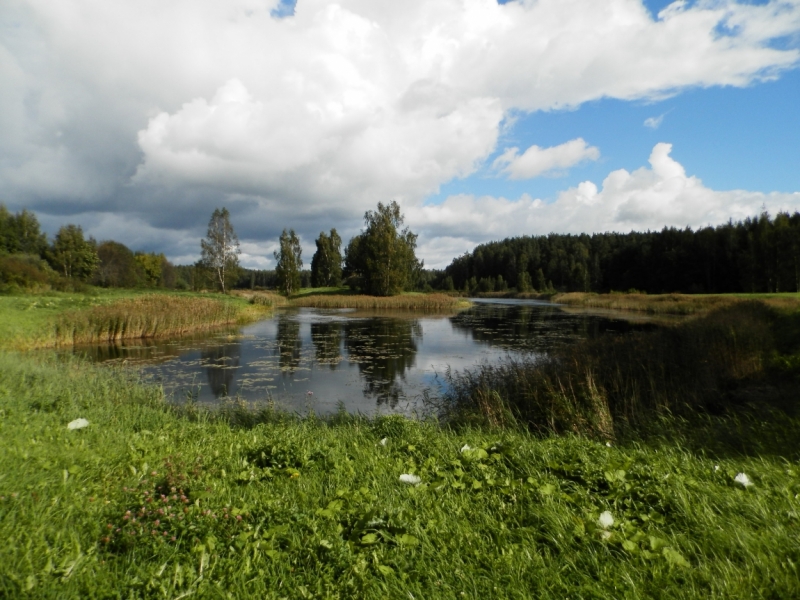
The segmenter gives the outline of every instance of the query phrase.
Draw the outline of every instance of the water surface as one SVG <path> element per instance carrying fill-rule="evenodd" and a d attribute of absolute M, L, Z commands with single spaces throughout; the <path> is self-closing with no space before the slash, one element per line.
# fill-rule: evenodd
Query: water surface
<path fill-rule="evenodd" d="M 455 314 L 306 309 L 286 309 L 265 320 L 247 326 L 178 339 L 80 349 L 85 354 L 100 362 L 121 363 L 138 367 L 146 379 L 159 383 L 173 402 L 193 401 L 213 404 L 235 397 L 250 402 L 272 401 L 281 408 L 304 413 L 329 414 L 342 405 L 347 411 L 368 414 L 395 412 L 410 414 L 422 411 L 421 399 L 424 392 L 439 393 L 446 384 L 444 375 L 448 369 L 461 370 L 485 362 L 496 362 L 506 357 L 545 353 L 560 345 L 603 334 L 620 334 L 654 325 L 622 318 L 567 311 L 553 304 L 530 300 L 477 300 L 471 308 Z"/>

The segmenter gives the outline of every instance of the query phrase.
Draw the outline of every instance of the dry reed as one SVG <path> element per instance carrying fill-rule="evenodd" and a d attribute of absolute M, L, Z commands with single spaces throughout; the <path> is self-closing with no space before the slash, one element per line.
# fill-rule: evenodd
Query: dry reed
<path fill-rule="evenodd" d="M 264 312 L 264 307 L 236 303 L 222 299 L 164 295 L 154 294 L 123 300 L 81 311 L 71 311 L 60 316 L 55 325 L 55 344 L 107 343 L 127 339 L 151 338 L 182 335 L 188 332 L 241 322 L 245 322 Z"/>
<path fill-rule="evenodd" d="M 293 299 L 290 302 L 291 306 L 334 309 L 339 308 L 370 309 L 435 311 L 440 310 L 452 310 L 469 305 L 462 299 L 442 294 L 408 294 L 404 295 L 382 297 L 363 295 L 311 295 Z"/>
<path fill-rule="evenodd" d="M 768 296 L 755 298 L 746 296 L 722 295 L 654 294 L 655 295 L 633 293 L 627 294 L 602 294 L 578 292 L 558 294 L 552 297 L 551 301 L 569 306 L 643 312 L 653 314 L 696 315 L 705 314 L 713 310 L 756 299 L 776 308 L 800 308 L 800 296 Z"/>

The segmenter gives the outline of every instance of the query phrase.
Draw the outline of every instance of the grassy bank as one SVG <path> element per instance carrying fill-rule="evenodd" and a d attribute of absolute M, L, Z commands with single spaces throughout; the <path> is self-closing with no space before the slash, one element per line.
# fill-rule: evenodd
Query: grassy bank
<path fill-rule="evenodd" d="M 516 420 L 542 433 L 578 433 L 612 441 L 627 430 L 640 431 L 658 418 L 668 415 L 695 418 L 699 415 L 718 414 L 750 404 L 765 408 L 770 404 L 797 411 L 797 394 L 800 389 L 800 313 L 777 310 L 762 302 L 750 301 L 732 304 L 701 317 L 651 331 L 601 337 L 558 349 L 546 358 L 532 357 L 485 365 L 450 376 L 451 387 L 441 406 L 448 418 L 500 425 Z"/>
<path fill-rule="evenodd" d="M 408 293 L 400 295 L 383 297 L 354 294 L 331 293 L 327 292 L 319 293 L 309 291 L 291 298 L 291 306 L 335 309 L 333 308 L 341 308 L 392 310 L 433 311 L 452 310 L 466 307 L 469 303 L 459 298 L 443 294 Z"/>
<path fill-rule="evenodd" d="M 343 416 L 332 422 L 228 411 L 226 419 L 200 414 L 177 414 L 164 407 L 159 389 L 140 387 L 128 376 L 79 364 L 0 353 L 0 575 L 0 596 L 11 598 L 130 598 L 553 598 L 576 597 L 788 598 L 800 595 L 797 495 L 800 491 L 800 465 L 779 455 L 754 456 L 750 449 L 707 457 L 689 451 L 679 442 L 618 447 L 575 437 L 540 439 L 520 431 L 451 430 L 390 417 L 373 421 Z M 87 427 L 69 430 L 68 424 L 82 417 Z M 419 484 L 402 482 L 401 475 L 419 476 Z M 798 432 L 796 420 L 783 421 Z"/>
<path fill-rule="evenodd" d="M 5 296 L 0 296 L 0 346 L 7 348 L 23 349 L 77 343 L 107 342 L 123 339 L 179 335 L 196 330 L 252 320 L 272 308 L 275 302 L 283 301 L 278 296 L 265 294 L 243 297 L 173 292 L 146 292 L 135 290 L 96 290 L 89 293 L 51 293 Z"/>
<path fill-rule="evenodd" d="M 653 314 L 694 315 L 707 313 L 712 310 L 747 301 L 758 300 L 776 308 L 796 310 L 800 309 L 800 294 L 793 293 L 779 294 L 717 294 L 709 295 L 699 294 L 695 295 L 683 294 L 651 294 L 623 293 L 601 294 L 577 292 L 554 294 L 547 297 L 550 301 L 568 306 L 643 312 Z"/>

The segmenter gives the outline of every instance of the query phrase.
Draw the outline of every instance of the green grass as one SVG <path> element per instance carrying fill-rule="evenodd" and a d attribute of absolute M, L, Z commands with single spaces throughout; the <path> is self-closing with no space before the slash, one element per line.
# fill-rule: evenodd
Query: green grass
<path fill-rule="evenodd" d="M 172 320 L 181 320 L 181 332 L 188 327 L 199 328 L 220 324 L 220 314 L 225 314 L 224 322 L 238 321 L 255 317 L 272 306 L 261 303 L 255 303 L 248 297 L 154 290 L 129 290 L 93 288 L 90 293 L 71 293 L 53 292 L 19 295 L 0 295 L 0 348 L 21 349 L 53 346 L 59 343 L 90 341 L 103 336 L 98 332 L 109 330 L 111 321 L 117 324 L 124 319 L 141 321 L 138 335 L 154 333 L 151 318 L 158 317 L 158 309 Z M 195 309 L 218 304 L 218 310 L 199 310 L 192 314 Z M 177 332 L 165 326 L 160 329 L 164 334 L 171 335 Z"/>
<path fill-rule="evenodd" d="M 749 445 L 714 455 L 689 450 L 679 424 L 661 423 L 672 437 L 618 447 L 573 436 L 540 438 L 515 430 L 448 429 L 395 417 L 370 420 L 342 415 L 328 422 L 230 408 L 215 417 L 189 409 L 180 414 L 165 407 L 160 389 L 140 386 L 129 375 L 70 361 L 8 353 L 0 357 L 0 597 L 11 598 L 652 598 L 788 598 L 800 596 L 800 465 L 786 453 L 757 455 Z M 730 430 L 728 421 L 710 419 L 704 435 Z M 779 426 L 799 435 L 798 421 L 786 417 Z M 91 422 L 85 429 L 69 430 L 67 424 L 81 417 Z M 416 474 L 421 485 L 402 484 L 400 474 Z M 606 529 L 597 522 L 606 510 L 615 522 Z M 746 488 L 733 480 L 744 472 L 754 484 Z"/>

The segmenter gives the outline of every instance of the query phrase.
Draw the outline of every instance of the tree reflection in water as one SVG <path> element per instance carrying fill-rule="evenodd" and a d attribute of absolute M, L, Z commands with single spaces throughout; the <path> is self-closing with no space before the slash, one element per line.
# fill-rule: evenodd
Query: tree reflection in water
<path fill-rule="evenodd" d="M 338 364 L 342 359 L 341 352 L 342 330 L 342 324 L 337 322 L 311 323 L 311 339 L 315 349 L 315 357 L 317 364 L 328 364 L 331 370 L 335 370 Z"/>
<path fill-rule="evenodd" d="M 237 342 L 205 347 L 201 352 L 201 357 L 211 390 L 215 397 L 219 398 L 232 395 L 234 391 L 234 384 L 237 370 L 240 366 L 241 344 Z"/>
<path fill-rule="evenodd" d="M 279 353 L 279 363 L 280 369 L 283 374 L 292 373 L 299 367 L 301 360 L 302 340 L 300 336 L 300 323 L 286 314 L 282 314 L 278 316 L 276 339 L 277 352 Z"/>
<path fill-rule="evenodd" d="M 342 325 L 344 332 L 344 343 L 350 362 L 355 362 L 364 381 L 364 395 L 376 397 L 378 405 L 387 404 L 393 409 L 403 395 L 398 378 L 405 380 L 405 372 L 414 366 L 418 340 L 422 338 L 422 328 L 417 320 L 374 318 L 375 319 L 346 321 Z"/>

